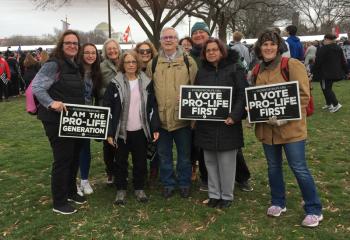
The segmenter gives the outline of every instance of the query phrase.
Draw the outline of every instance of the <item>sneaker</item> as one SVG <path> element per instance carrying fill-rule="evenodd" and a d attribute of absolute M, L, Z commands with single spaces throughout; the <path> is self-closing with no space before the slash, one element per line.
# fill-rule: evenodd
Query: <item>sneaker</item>
<path fill-rule="evenodd" d="M 81 188 L 78 184 L 77 186 L 77 194 L 81 196 L 84 196 L 84 193 L 83 193 Z"/>
<path fill-rule="evenodd" d="M 88 195 L 93 193 L 93 189 L 92 189 L 91 185 L 90 185 L 88 180 L 81 180 L 81 184 L 80 187 L 81 191 L 85 194 L 83 195 Z"/>
<path fill-rule="evenodd" d="M 221 209 L 228 208 L 231 206 L 232 202 L 231 200 L 227 200 L 221 199 L 219 203 L 218 202 L 217 207 Z"/>
<path fill-rule="evenodd" d="M 238 182 L 237 181 L 237 185 L 241 191 L 249 192 L 253 191 L 253 187 L 250 185 L 248 181 L 245 181 L 240 183 Z"/>
<path fill-rule="evenodd" d="M 118 205 L 125 205 L 126 203 L 126 190 L 117 190 L 117 192 L 116 196 L 115 201 L 114 203 Z"/>
<path fill-rule="evenodd" d="M 73 214 L 74 213 L 78 211 L 74 208 L 74 207 L 67 203 L 68 204 L 66 204 L 62 206 L 56 207 L 53 208 L 53 212 L 58 213 L 65 215 Z"/>
<path fill-rule="evenodd" d="M 145 190 L 135 190 L 135 193 L 134 191 L 137 201 L 138 201 L 142 203 L 147 203 L 148 201 L 148 199 L 144 191 Z"/>
<path fill-rule="evenodd" d="M 330 110 L 334 107 L 333 106 L 332 104 L 328 105 L 325 105 L 321 108 L 324 110 Z"/>
<path fill-rule="evenodd" d="M 86 203 L 87 201 L 86 197 L 82 196 L 80 196 L 80 195 L 76 193 L 77 194 L 75 194 L 72 196 L 68 197 L 68 199 L 66 199 L 70 202 L 73 202 L 77 204 L 81 204 L 79 205 Z"/>
<path fill-rule="evenodd" d="M 190 188 L 188 187 L 184 187 L 180 188 L 180 194 L 181 198 L 189 198 L 190 194 Z"/>
<path fill-rule="evenodd" d="M 329 112 L 334 113 L 338 111 L 338 110 L 343 106 L 339 103 L 331 109 L 330 108 Z"/>
<path fill-rule="evenodd" d="M 322 220 L 323 220 L 323 216 L 322 214 L 320 215 L 313 215 L 309 214 L 311 215 L 306 215 L 306 216 L 302 222 L 302 224 L 301 225 L 305 227 L 317 227 Z"/>
<path fill-rule="evenodd" d="M 111 184 L 113 184 L 113 176 L 111 175 L 107 175 L 107 178 L 106 183 L 110 185 Z"/>
<path fill-rule="evenodd" d="M 209 201 L 207 202 L 207 206 L 213 208 L 214 208 L 220 203 L 220 199 L 209 198 Z"/>
<path fill-rule="evenodd" d="M 267 213 L 268 216 L 277 217 L 278 217 L 283 213 L 287 211 L 286 207 L 282 208 L 278 206 L 272 206 L 268 208 Z"/>
<path fill-rule="evenodd" d="M 199 190 L 205 192 L 209 191 L 208 190 L 208 183 L 202 182 L 201 183 Z"/>

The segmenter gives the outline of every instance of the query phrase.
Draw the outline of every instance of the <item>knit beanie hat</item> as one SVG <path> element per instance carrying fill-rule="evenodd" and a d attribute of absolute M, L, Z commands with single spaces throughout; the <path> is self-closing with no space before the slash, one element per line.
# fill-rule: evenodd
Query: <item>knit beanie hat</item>
<path fill-rule="evenodd" d="M 202 30 L 208 33 L 209 37 L 210 35 L 210 31 L 208 25 L 204 22 L 196 22 L 192 27 L 191 32 L 191 36 L 192 36 L 194 32 L 198 30 Z"/>

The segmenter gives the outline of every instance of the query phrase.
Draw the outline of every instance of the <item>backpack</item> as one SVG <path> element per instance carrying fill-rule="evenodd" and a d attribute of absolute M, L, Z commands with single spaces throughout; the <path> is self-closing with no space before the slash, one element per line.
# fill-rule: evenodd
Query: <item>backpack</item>
<path fill-rule="evenodd" d="M 285 57 L 282 57 L 281 60 L 280 68 L 281 74 L 284 80 L 287 82 L 289 81 L 289 70 L 288 66 L 289 58 Z M 306 108 L 306 110 L 307 116 L 311 116 L 314 112 L 314 104 L 313 97 L 311 93 L 311 85 L 310 87 L 310 97 L 309 102 Z M 260 68 L 260 64 L 258 63 L 253 67 L 252 72 L 252 82 L 255 84 Z"/>
<path fill-rule="evenodd" d="M 26 110 L 29 114 L 33 115 L 37 115 L 38 109 L 40 103 L 39 102 L 36 98 L 34 94 L 33 95 L 32 87 L 33 79 L 25 91 L 26 101 Z M 54 60 L 51 60 L 58 64 L 58 70 L 56 74 L 56 77 L 55 82 L 59 80 L 60 70 L 60 64 L 58 61 Z"/>

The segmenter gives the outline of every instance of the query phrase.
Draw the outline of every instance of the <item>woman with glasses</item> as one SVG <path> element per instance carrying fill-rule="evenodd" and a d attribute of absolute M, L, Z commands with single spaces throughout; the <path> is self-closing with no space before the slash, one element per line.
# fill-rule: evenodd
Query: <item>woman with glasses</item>
<path fill-rule="evenodd" d="M 147 64 L 157 55 L 157 51 L 152 43 L 148 41 L 143 41 L 145 42 L 138 43 L 135 48 L 135 50 L 138 54 L 139 59 L 141 59 L 142 63 L 141 69 L 144 73 L 146 70 Z"/>
<path fill-rule="evenodd" d="M 232 88 L 232 95 L 231 110 L 226 119 L 219 121 L 202 120 L 195 123 L 195 144 L 203 149 L 205 163 L 208 173 L 208 192 L 209 198 L 208 207 L 229 208 L 234 198 L 233 193 L 235 179 L 236 165 L 236 158 L 238 150 L 244 145 L 243 140 L 243 133 L 241 121 L 245 111 L 244 107 L 245 103 L 244 91 L 246 84 L 244 70 L 237 64 L 238 56 L 228 56 L 227 49 L 225 45 L 218 39 L 214 38 L 209 38 L 205 43 L 202 50 L 202 60 L 201 67 L 198 71 L 196 78 L 195 85 L 214 86 L 227 86 Z"/>
<path fill-rule="evenodd" d="M 32 87 L 33 92 L 40 103 L 38 110 L 38 119 L 41 120 L 52 149 L 54 160 L 52 165 L 51 180 L 51 189 L 53 197 L 53 211 L 62 214 L 71 214 L 77 211 L 69 202 L 74 202 L 78 204 L 82 204 L 86 202 L 86 198 L 77 194 L 76 176 L 79 164 L 79 155 L 81 147 L 81 140 L 77 138 L 58 137 L 59 128 L 60 114 L 63 111 L 67 111 L 65 103 L 76 104 L 84 104 L 84 83 L 77 64 L 77 58 L 80 47 L 80 42 L 78 34 L 75 31 L 67 30 L 60 37 L 51 57 L 42 67 L 34 78 Z"/>
<path fill-rule="evenodd" d="M 121 54 L 121 49 L 119 44 L 116 40 L 112 39 L 107 39 L 103 45 L 102 52 L 103 61 L 100 66 L 102 75 L 102 83 L 101 87 L 98 92 L 97 105 L 101 106 L 104 94 L 107 87 L 112 80 L 117 74 L 119 61 L 119 58 Z M 106 167 L 107 180 L 106 183 L 111 185 L 113 182 L 113 163 L 115 156 L 115 149 L 110 146 L 107 141 L 103 141 L 103 156 Z"/>
<path fill-rule="evenodd" d="M 147 149 L 147 143 L 150 141 L 156 141 L 159 136 L 158 127 L 159 129 L 159 118 L 158 111 L 151 81 L 141 69 L 141 64 L 135 51 L 127 51 L 121 58 L 119 66 L 119 71 L 117 75 L 108 86 L 104 98 L 104 105 L 111 108 L 111 113 L 112 117 L 108 129 L 108 143 L 117 151 L 115 163 L 114 174 L 117 191 L 115 204 L 122 205 L 126 204 L 126 196 L 128 173 L 128 156 L 130 151 L 132 155 L 133 169 L 133 181 L 134 193 L 138 201 L 144 203 L 149 201 L 144 191 L 145 179 L 147 172 L 147 163 L 146 159 Z"/>
<path fill-rule="evenodd" d="M 82 46 L 82 50 L 80 56 L 80 70 L 83 77 L 85 89 L 84 93 L 85 105 L 94 105 L 93 99 L 97 97 L 97 93 L 101 86 L 102 77 L 100 69 L 100 60 L 97 49 L 95 45 L 91 43 L 87 43 Z M 88 195 L 93 193 L 93 190 L 90 184 L 88 179 L 90 167 L 91 159 L 90 143 L 90 139 L 82 139 L 82 148 L 80 154 L 80 172 L 81 180 L 79 188 L 84 195 Z"/>
<path fill-rule="evenodd" d="M 142 63 L 141 71 L 145 72 L 147 67 L 147 64 L 157 55 L 157 51 L 152 43 L 148 41 L 143 41 L 145 42 L 141 42 L 136 45 L 135 50 L 138 54 L 138 56 Z M 156 180 L 158 176 L 159 168 L 159 160 L 156 149 L 156 144 L 154 143 L 149 143 L 148 150 L 150 156 L 148 156 L 150 159 L 149 173 L 150 183 L 149 183 L 151 187 L 155 186 Z"/>

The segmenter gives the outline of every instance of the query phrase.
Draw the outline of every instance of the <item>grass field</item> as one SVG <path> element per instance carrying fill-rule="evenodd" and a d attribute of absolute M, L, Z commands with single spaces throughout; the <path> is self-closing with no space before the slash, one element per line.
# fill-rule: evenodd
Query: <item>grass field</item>
<path fill-rule="evenodd" d="M 301 197 L 297 184 L 289 168 L 285 163 L 284 168 L 287 192 L 287 213 L 277 219 L 266 217 L 266 211 L 270 199 L 267 175 L 267 168 L 260 143 L 256 140 L 252 129 L 245 128 L 245 144 L 244 153 L 252 174 L 251 182 L 254 188 L 253 192 L 245 193 L 236 189 L 234 204 L 227 210 L 210 209 L 201 202 L 208 196 L 198 191 L 198 183 L 194 183 L 190 199 L 184 200 L 177 194 L 168 200 L 162 198 L 158 189 L 154 190 L 146 189 L 151 201 L 146 206 L 135 201 L 130 188 L 127 206 L 122 207 L 112 205 L 115 195 L 115 188 L 106 186 L 101 143 L 93 141 L 93 157 L 90 175 L 95 192 L 88 198 L 88 204 L 80 207 L 77 214 L 67 216 L 57 215 L 52 212 L 52 206 L 50 188 L 50 175 L 52 156 L 47 139 L 40 123 L 36 118 L 26 113 L 23 97 L 13 99 L 9 102 L 0 103 L 0 240 L 43 239 L 47 240 L 56 239 L 307 239 L 350 239 L 350 93 L 350 81 L 342 81 L 335 84 L 334 89 L 344 108 L 333 114 L 320 110 L 324 103 L 318 83 L 314 83 L 315 114 L 308 119 L 309 133 L 307 144 L 307 154 L 309 166 L 315 179 L 323 205 L 325 219 L 317 229 L 306 229 L 299 226 L 304 216 Z"/>

